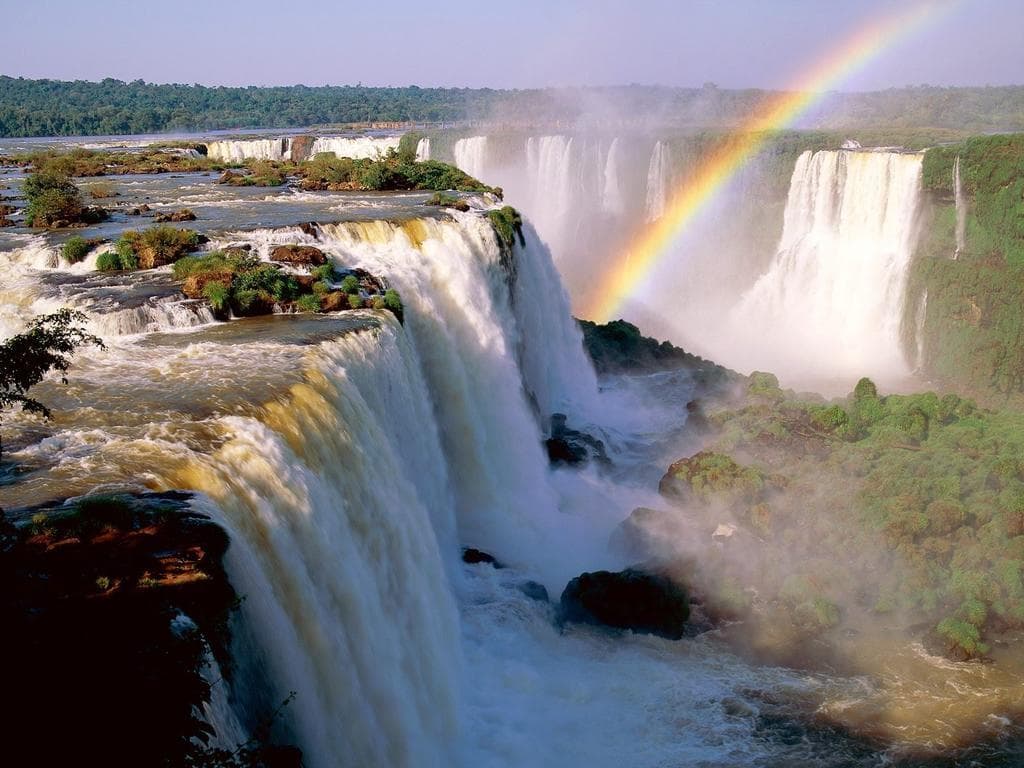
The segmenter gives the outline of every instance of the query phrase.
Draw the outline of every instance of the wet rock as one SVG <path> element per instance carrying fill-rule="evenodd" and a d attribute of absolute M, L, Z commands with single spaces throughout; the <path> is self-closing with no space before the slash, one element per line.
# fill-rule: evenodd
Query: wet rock
<path fill-rule="evenodd" d="M 315 239 L 319 239 L 319 228 L 315 222 L 306 222 L 299 225 L 299 229 L 305 234 Z"/>
<path fill-rule="evenodd" d="M 666 576 L 633 568 L 618 572 L 601 571 L 584 573 L 570 581 L 560 597 L 561 621 L 600 625 L 660 636 L 675 640 L 683 637 L 690 610 L 689 599 L 685 590 Z"/>
<path fill-rule="evenodd" d="M 239 184 L 240 180 L 244 178 L 244 174 L 237 173 L 231 170 L 225 170 L 217 180 L 215 183 L 220 184 L 227 184 L 232 185 Z"/>
<path fill-rule="evenodd" d="M 157 213 L 153 220 L 157 223 L 179 222 L 193 221 L 197 218 L 194 212 L 189 209 L 180 209 L 182 210 L 166 213 Z"/>
<path fill-rule="evenodd" d="M 592 459 L 605 463 L 609 461 L 603 442 L 586 433 L 568 427 L 566 414 L 556 413 L 551 416 L 550 436 L 545 442 L 549 460 L 552 464 L 581 465 Z"/>
<path fill-rule="evenodd" d="M 550 602 L 549 594 L 545 586 L 535 581 L 529 580 L 518 585 L 520 591 L 530 599 L 540 602 Z"/>
<path fill-rule="evenodd" d="M 300 135 L 292 138 L 290 145 L 291 160 L 294 162 L 299 162 L 310 158 L 313 145 L 316 139 L 314 135 Z"/>
<path fill-rule="evenodd" d="M 305 245 L 278 245 L 271 250 L 270 258 L 272 261 L 303 266 L 317 266 L 327 263 L 327 259 L 324 253 L 316 247 Z"/>
<path fill-rule="evenodd" d="M 16 226 L 16 223 L 10 219 L 4 216 L 0 216 L 0 228 Z"/>
<path fill-rule="evenodd" d="M 630 515 L 613 530 L 609 538 L 609 550 L 617 556 L 633 562 L 645 561 L 653 559 L 669 559 L 675 556 L 673 549 L 675 542 L 692 540 L 700 535 L 693 524 L 682 512 L 653 509 L 641 507 L 634 509 Z"/>
<path fill-rule="evenodd" d="M 462 559 L 464 563 L 471 564 L 489 564 L 498 569 L 504 568 L 504 565 L 490 554 L 474 548 L 464 548 L 462 554 Z"/>
<path fill-rule="evenodd" d="M 332 312 L 345 310 L 350 308 L 349 299 L 347 294 L 339 290 L 328 293 L 322 298 L 321 304 L 324 311 Z"/>

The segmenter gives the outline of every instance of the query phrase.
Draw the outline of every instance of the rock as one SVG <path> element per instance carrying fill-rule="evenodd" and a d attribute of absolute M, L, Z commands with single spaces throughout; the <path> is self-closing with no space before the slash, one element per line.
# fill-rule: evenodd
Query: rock
<path fill-rule="evenodd" d="M 682 541 L 693 541 L 700 534 L 696 526 L 683 514 L 678 511 L 668 511 L 641 507 L 634 510 L 629 516 L 613 530 L 609 538 L 609 550 L 617 556 L 633 562 L 645 561 L 650 559 L 669 560 L 676 556 L 676 543 Z"/>
<path fill-rule="evenodd" d="M 290 145 L 290 157 L 293 162 L 300 162 L 310 158 L 313 145 L 316 139 L 314 135 L 300 135 L 292 138 Z"/>
<path fill-rule="evenodd" d="M 769 484 L 779 484 L 756 468 L 739 464 L 728 455 L 709 451 L 702 451 L 687 458 L 681 459 L 672 464 L 659 483 L 659 492 L 666 497 L 683 500 L 714 501 L 723 502 L 729 505 L 758 503 Z"/>
<path fill-rule="evenodd" d="M 324 311 L 332 312 L 345 310 L 350 308 L 349 302 L 347 294 L 339 290 L 328 293 L 322 298 L 321 304 Z"/>
<path fill-rule="evenodd" d="M 299 225 L 299 229 L 305 234 L 315 239 L 319 239 L 319 230 L 318 225 L 314 222 L 306 222 Z"/>
<path fill-rule="evenodd" d="M 244 175 L 230 170 L 225 170 L 215 183 L 220 184 L 238 184 L 240 179 L 244 178 Z"/>
<path fill-rule="evenodd" d="M 17 226 L 15 222 L 4 216 L 0 216 L 0 228 Z"/>
<path fill-rule="evenodd" d="M 593 624 L 655 635 L 675 640 L 682 638 L 685 632 L 685 624 L 689 616 L 689 599 L 685 591 L 668 577 L 635 569 L 628 569 L 616 573 L 605 571 L 584 573 L 570 581 L 560 597 L 561 621 Z"/>
<path fill-rule="evenodd" d="M 518 585 L 521 592 L 529 598 L 536 601 L 546 603 L 550 601 L 549 594 L 545 586 L 535 581 L 529 580 Z"/>
<path fill-rule="evenodd" d="M 186 278 L 182 286 L 182 291 L 188 298 L 195 299 L 202 299 L 205 297 L 204 288 L 211 283 L 219 282 L 225 285 L 230 285 L 232 279 L 233 273 L 229 271 L 217 272 L 211 271 L 209 272 L 203 272 L 190 275 Z"/>
<path fill-rule="evenodd" d="M 17 209 L 13 206 L 5 204 L 0 204 L 0 217 L 4 217 L 9 215 L 15 213 Z"/>
<path fill-rule="evenodd" d="M 147 213 L 151 211 L 151 209 L 149 205 L 144 203 L 140 206 L 139 207 L 139 211 L 142 213 Z"/>
<path fill-rule="evenodd" d="M 270 259 L 273 261 L 304 266 L 317 266 L 327 263 L 327 258 L 321 250 L 315 247 L 306 245 L 278 245 L 271 250 Z"/>
<path fill-rule="evenodd" d="M 127 215 L 132 216 L 137 216 L 141 215 L 141 209 L 138 207 L 134 207 L 127 211 Z"/>
<path fill-rule="evenodd" d="M 552 464 L 580 465 L 591 459 L 606 463 L 610 462 L 602 441 L 588 434 L 567 427 L 567 415 L 555 412 L 551 417 L 550 436 L 545 442 L 549 460 Z"/>
<path fill-rule="evenodd" d="M 469 564 L 489 564 L 498 569 L 504 568 L 505 566 L 488 553 L 482 551 L 474 548 L 464 548 L 462 555 L 463 562 Z"/>
<path fill-rule="evenodd" d="M 154 218 L 155 223 L 179 222 L 192 221 L 196 220 L 196 214 L 189 209 L 181 209 L 183 210 L 167 213 L 157 213 Z"/>

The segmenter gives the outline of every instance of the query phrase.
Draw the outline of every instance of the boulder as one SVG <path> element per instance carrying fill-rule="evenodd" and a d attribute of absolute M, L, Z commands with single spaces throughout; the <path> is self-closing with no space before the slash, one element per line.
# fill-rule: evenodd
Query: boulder
<path fill-rule="evenodd" d="M 305 234 L 315 239 L 319 239 L 319 229 L 316 222 L 306 222 L 299 225 L 299 229 Z"/>
<path fill-rule="evenodd" d="M 315 135 L 299 135 L 292 138 L 290 144 L 290 156 L 292 161 L 297 163 L 310 158 L 313 145 L 316 139 Z"/>
<path fill-rule="evenodd" d="M 607 463 L 609 459 L 602 441 L 588 434 L 578 430 L 572 429 L 567 426 L 567 415 L 555 412 L 551 417 L 550 436 L 545 442 L 549 460 L 552 464 L 581 465 L 592 459 Z"/>
<path fill-rule="evenodd" d="M 275 246 L 271 251 L 270 260 L 277 262 L 303 266 L 318 266 L 327 263 L 327 258 L 321 250 L 313 246 L 292 244 Z"/>
<path fill-rule="evenodd" d="M 215 183 L 220 184 L 225 184 L 236 185 L 240 183 L 240 180 L 244 178 L 244 175 L 230 170 L 225 170 Z"/>
<path fill-rule="evenodd" d="M 504 568 L 504 565 L 490 554 L 474 548 L 464 548 L 462 555 L 463 562 L 469 564 L 489 564 L 498 569 Z"/>
<path fill-rule="evenodd" d="M 612 531 L 609 540 L 609 550 L 616 556 L 632 562 L 646 561 L 651 559 L 668 560 L 676 558 L 678 541 L 695 541 L 700 535 L 699 528 L 681 512 L 654 509 L 641 507 L 633 510 L 631 514 Z"/>
<path fill-rule="evenodd" d="M 634 568 L 618 572 L 601 571 L 584 573 L 570 581 L 560 597 L 561 621 L 592 624 L 650 634 L 676 640 L 683 637 L 690 609 L 687 592 L 668 577 Z"/>
<path fill-rule="evenodd" d="M 345 310 L 350 308 L 348 296 L 345 292 L 339 291 L 333 291 L 323 296 L 321 303 L 324 311 L 332 312 Z"/>
<path fill-rule="evenodd" d="M 533 600 L 546 603 L 550 601 L 549 594 L 545 586 L 535 581 L 529 580 L 518 585 L 518 587 L 523 594 Z"/>
<path fill-rule="evenodd" d="M 159 213 L 154 216 L 154 222 L 159 223 L 193 221 L 197 218 L 194 212 L 189 209 L 181 209 L 183 210 L 166 213 Z"/>

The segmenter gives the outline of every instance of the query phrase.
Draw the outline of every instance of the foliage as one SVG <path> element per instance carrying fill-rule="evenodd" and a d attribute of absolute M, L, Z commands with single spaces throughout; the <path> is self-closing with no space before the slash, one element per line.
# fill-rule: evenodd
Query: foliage
<path fill-rule="evenodd" d="M 465 192 L 488 192 L 501 196 L 499 191 L 480 182 L 454 166 L 438 161 L 431 160 L 419 162 L 405 158 L 399 151 L 391 150 L 386 154 L 375 159 L 365 158 L 360 159 L 340 158 L 330 153 L 321 153 L 295 167 L 295 173 L 303 178 L 302 186 L 308 189 L 347 188 L 377 191 L 406 190 L 453 190 Z"/>
<path fill-rule="evenodd" d="M 123 269 L 133 269 L 138 268 L 149 269 L 171 263 L 198 247 L 202 240 L 201 236 L 193 230 L 181 229 L 165 225 L 157 225 L 141 232 L 130 230 L 125 231 L 115 245 Z"/>
<path fill-rule="evenodd" d="M 923 184 L 928 194 L 925 225 L 911 273 L 904 327 L 915 327 L 912 317 L 928 292 L 923 328 L 924 344 L 923 369 L 930 375 L 983 396 L 1018 396 L 1024 392 L 1024 302 L 1024 134 L 970 138 L 963 143 L 933 148 L 924 155 Z M 956 250 L 953 169 L 958 156 L 966 206 L 965 245 L 957 260 L 952 258 Z"/>
<path fill-rule="evenodd" d="M 66 374 L 70 367 L 72 356 L 80 347 L 91 345 L 103 347 L 101 339 L 86 332 L 82 326 L 86 319 L 83 314 L 69 309 L 62 309 L 54 313 L 35 318 L 25 332 L 13 336 L 0 344 L 0 410 L 19 405 L 27 411 L 49 416 L 50 412 L 47 407 L 26 393 L 52 371 L 60 371 L 62 383 L 67 383 Z"/>
<path fill-rule="evenodd" d="M 623 114 L 647 119 L 654 114 L 674 125 L 709 124 L 727 126 L 739 124 L 771 94 L 756 89 L 678 88 L 635 86 L 550 90 L 526 89 L 510 91 L 456 88 L 377 88 L 357 86 L 232 88 L 177 84 L 161 85 L 105 79 L 99 82 L 42 80 L 0 77 L 0 136 L 111 135 L 247 127 L 276 128 L 379 121 L 448 122 L 489 115 L 501 120 L 535 121 L 574 121 L 591 109 L 595 97 L 618 106 Z M 916 129 L 922 125 L 952 131 L 983 133 L 1020 129 L 1024 102 L 1024 87 L 943 88 L 923 86 L 868 93 L 834 94 L 828 112 L 818 120 L 821 127 L 869 129 Z"/>
<path fill-rule="evenodd" d="M 348 294 L 348 304 L 351 309 L 360 309 L 363 305 L 363 301 L 361 297 L 357 294 Z"/>
<path fill-rule="evenodd" d="M 329 263 L 314 267 L 310 274 L 315 280 L 325 282 L 332 283 L 336 281 L 338 275 L 333 265 Z"/>
<path fill-rule="evenodd" d="M 384 306 L 401 319 L 404 309 L 402 301 L 398 292 L 392 289 L 388 289 L 384 295 Z"/>
<path fill-rule="evenodd" d="M 398 153 L 399 157 L 402 162 L 409 163 L 415 162 L 417 157 L 417 150 L 420 140 L 424 138 L 424 134 L 415 131 L 411 131 L 402 135 L 399 142 Z"/>
<path fill-rule="evenodd" d="M 1024 627 L 1024 413 L 1013 410 L 987 411 L 953 394 L 882 395 L 870 380 L 862 379 L 847 399 L 827 404 L 786 393 L 778 401 L 750 394 L 740 407 L 711 414 L 719 431 L 710 449 L 673 465 L 663 481 L 663 492 L 674 493 L 683 482 L 693 498 L 730 505 L 737 520 L 761 538 L 765 562 L 814 563 L 787 577 L 786 569 L 753 585 L 765 596 L 777 594 L 789 601 L 799 623 L 809 628 L 832 626 L 843 617 L 834 606 L 856 602 L 881 612 L 900 611 L 917 621 L 931 622 L 937 636 L 953 656 L 970 657 L 985 654 L 984 634 L 995 629 Z M 711 520 L 722 519 L 711 506 Z"/>
<path fill-rule="evenodd" d="M 321 303 L 318 296 L 311 294 L 304 294 L 297 299 L 295 303 L 299 312 L 317 312 L 321 310 Z"/>
<path fill-rule="evenodd" d="M 54 171 L 47 170 L 34 173 L 27 177 L 22 188 L 27 201 L 25 216 L 27 224 L 34 227 L 47 226 L 58 221 L 73 222 L 78 221 L 84 211 L 79 190 L 67 175 Z"/>
<path fill-rule="evenodd" d="M 510 206 L 505 206 L 500 209 L 488 211 L 488 215 L 499 241 L 503 248 L 511 250 L 515 244 L 517 237 L 521 247 L 526 245 L 522 229 L 523 220 L 518 211 Z"/>
<path fill-rule="evenodd" d="M 97 243 L 96 241 L 84 238 L 76 235 L 68 239 L 64 244 L 62 248 L 62 256 L 64 260 L 70 264 L 75 264 L 83 261 L 90 251 Z"/>
<path fill-rule="evenodd" d="M 340 290 L 348 294 L 358 293 L 359 289 L 359 279 L 354 275 L 348 275 L 341 281 Z"/>

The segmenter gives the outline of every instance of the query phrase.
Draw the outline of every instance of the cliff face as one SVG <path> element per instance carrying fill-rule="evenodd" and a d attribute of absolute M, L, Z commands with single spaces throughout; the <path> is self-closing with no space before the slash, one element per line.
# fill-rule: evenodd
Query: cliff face
<path fill-rule="evenodd" d="M 183 765 L 201 749 L 193 739 L 205 740 L 211 734 L 200 709 L 211 697 L 211 683 L 201 674 L 211 652 L 227 675 L 228 618 L 236 599 L 221 563 L 229 541 L 221 527 L 189 510 L 187 494 L 173 493 L 90 497 L 69 505 L 31 511 L 31 518 L 16 526 L 5 522 L 0 560 L 2 632 L 0 636 L 8 710 L 5 716 L 5 749 L 31 757 L 32 765 L 103 764 L 109 766 Z"/>
<path fill-rule="evenodd" d="M 926 375 L 984 398 L 1016 397 L 1024 393 L 1024 184 L 1024 134 L 972 138 L 959 144 L 933 148 L 924 155 L 923 181 L 926 198 L 922 215 L 922 232 L 909 285 L 904 324 L 908 346 L 919 348 L 919 367 Z"/>

